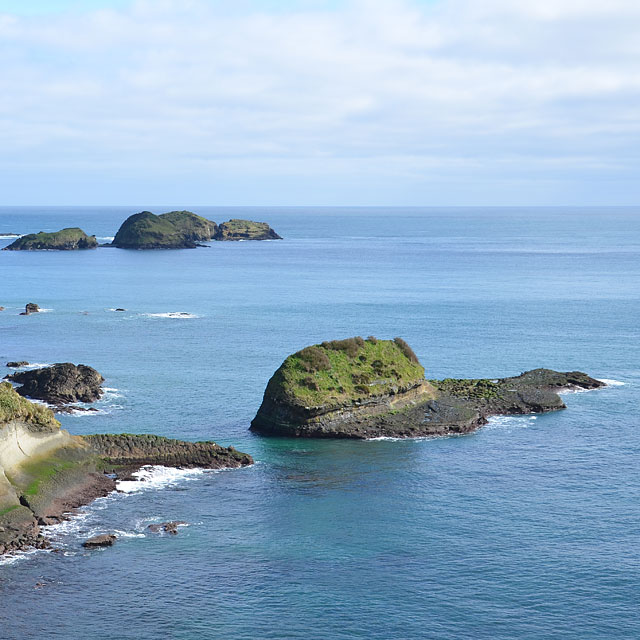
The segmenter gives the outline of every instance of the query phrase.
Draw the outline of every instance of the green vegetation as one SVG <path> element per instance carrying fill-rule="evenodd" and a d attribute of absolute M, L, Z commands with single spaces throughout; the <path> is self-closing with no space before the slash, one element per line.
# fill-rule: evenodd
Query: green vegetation
<path fill-rule="evenodd" d="M 9 250 L 71 250 L 96 248 L 98 245 L 95 236 L 88 236 L 81 228 L 66 228 L 59 231 L 50 233 L 42 232 L 26 235 L 17 239 L 5 249 Z"/>
<path fill-rule="evenodd" d="M 56 430 L 60 427 L 60 423 L 56 420 L 52 411 L 45 406 L 33 403 L 20 396 L 8 382 L 0 383 L 0 425 L 4 424 L 13 420 L 19 420 L 31 426 L 34 430 L 45 431 L 51 431 Z"/>
<path fill-rule="evenodd" d="M 216 240 L 227 240 L 231 241 L 238 240 L 255 240 L 282 239 L 267 223 L 238 219 L 232 219 L 227 222 L 221 223 L 214 238 Z"/>
<path fill-rule="evenodd" d="M 198 241 L 208 241 L 212 239 L 218 228 L 217 224 L 203 217 L 188 211 L 174 211 L 159 215 L 159 217 L 170 222 L 177 227 L 187 240 Z"/>
<path fill-rule="evenodd" d="M 457 379 L 447 378 L 442 380 L 430 380 L 429 382 L 440 391 L 445 394 L 466 399 L 478 399 L 491 400 L 499 398 L 501 387 L 500 383 L 487 379 Z"/>
<path fill-rule="evenodd" d="M 182 248 L 195 246 L 193 241 L 187 241 L 181 231 L 170 221 L 147 211 L 130 216 L 121 226 L 114 239 L 113 245 L 122 248 L 148 249 L 165 248 Z"/>
<path fill-rule="evenodd" d="M 41 483 L 56 479 L 55 477 L 76 467 L 78 467 L 78 463 L 54 458 L 48 458 L 24 464 L 23 464 L 20 471 L 23 478 L 28 478 L 28 482 L 23 494 L 27 496 L 33 496 L 37 495 Z"/>
<path fill-rule="evenodd" d="M 20 506 L 16 504 L 3 509 L 0 509 L 0 517 L 1 517 L 16 509 Z"/>
<path fill-rule="evenodd" d="M 408 346 L 404 347 L 396 341 L 357 337 L 344 340 L 331 341 L 307 347 L 287 358 L 271 379 L 267 388 L 267 394 L 299 406 L 307 407 L 346 402 L 372 396 L 384 395 L 400 388 L 407 388 L 419 384 L 424 378 L 424 369 Z"/>

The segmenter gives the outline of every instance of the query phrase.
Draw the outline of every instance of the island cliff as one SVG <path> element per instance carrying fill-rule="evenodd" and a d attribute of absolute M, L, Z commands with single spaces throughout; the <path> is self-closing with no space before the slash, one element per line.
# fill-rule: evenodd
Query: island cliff
<path fill-rule="evenodd" d="M 3 249 L 13 251 L 56 250 L 71 250 L 92 249 L 98 246 L 95 236 L 88 236 L 81 228 L 66 228 L 59 231 L 50 233 L 42 232 L 35 234 L 30 234 L 20 237 Z"/>
<path fill-rule="evenodd" d="M 213 468 L 239 467 L 252 464 L 251 457 L 230 447 L 224 448 L 212 442 L 185 442 L 157 436 L 125 434 L 117 435 L 73 436 L 60 428 L 60 424 L 48 408 L 34 404 L 17 394 L 9 383 L 0 383 L 0 554 L 32 547 L 44 548 L 49 545 L 38 527 L 60 521 L 70 511 L 114 490 L 118 478 L 128 477 L 143 465 L 154 464 L 169 466 Z"/>
<path fill-rule="evenodd" d="M 600 388 L 605 384 L 581 372 L 560 373 L 546 369 L 537 369 L 518 376 L 494 380 L 468 379 L 424 380 L 424 370 L 410 347 L 400 337 L 392 341 L 357 337 L 307 347 L 287 358 L 268 383 L 261 406 L 251 425 L 251 430 L 266 435 L 349 438 L 434 436 L 470 432 L 485 424 L 490 415 L 538 413 L 566 408 L 557 392 L 564 390 Z"/>

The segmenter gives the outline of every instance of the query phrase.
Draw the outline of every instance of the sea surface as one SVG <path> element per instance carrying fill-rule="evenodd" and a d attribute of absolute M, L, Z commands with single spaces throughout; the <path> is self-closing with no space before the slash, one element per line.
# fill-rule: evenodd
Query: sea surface
<path fill-rule="evenodd" d="M 78 517 L 49 531 L 60 553 L 36 552 L 0 563 L 0 636 L 3 640 L 52 639 L 226 639 L 511 640 L 640 638 L 640 325 L 640 209 L 414 208 L 223 208 L 154 206 L 156 213 L 186 207 L 219 222 L 235 216 L 267 221 L 284 237 L 283 241 L 220 243 L 194 250 L 134 251 L 107 248 L 78 252 L 0 252 L 0 361 L 89 363 L 105 376 L 108 390 L 96 413 L 60 416 L 63 427 L 75 434 L 123 432 L 150 433 L 191 440 L 211 439 L 253 454 L 257 464 L 242 470 L 213 472 L 148 469 L 141 480 L 82 510 Z M 430 377 L 499 377 L 538 367 L 583 371 L 614 382 L 603 390 L 564 396 L 569 409 L 554 414 L 496 419 L 473 435 L 433 439 L 356 441 L 269 439 L 248 432 L 269 378 L 287 355 L 314 342 L 352 336 L 404 337 L 415 350 Z M 126 217 L 146 207 L 0 208 L 0 233 L 28 233 L 76 225 L 108 242 Z M 88 552 L 79 545 L 88 535 L 114 531 L 121 537 L 112 549 Z M 148 523 L 186 520 L 177 537 L 147 533 Z M 27 317 L 17 315 L 27 302 L 36 302 L 47 312 Z"/>

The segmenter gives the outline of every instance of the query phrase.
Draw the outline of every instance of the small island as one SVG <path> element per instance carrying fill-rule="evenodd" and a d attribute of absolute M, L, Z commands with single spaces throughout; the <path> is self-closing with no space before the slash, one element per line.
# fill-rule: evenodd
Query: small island
<path fill-rule="evenodd" d="M 7 381 L 0 384 L 0 554 L 32 548 L 47 548 L 50 544 L 41 533 L 40 526 L 61 521 L 74 509 L 115 490 L 117 478 L 126 478 L 146 464 L 186 468 L 236 468 L 252 464 L 252 457 L 231 447 L 225 448 L 211 442 L 187 442 L 158 436 L 125 434 L 115 435 L 73 436 L 61 429 L 51 410 L 44 406 L 35 404 L 20 396 Z"/>
<path fill-rule="evenodd" d="M 514 377 L 495 379 L 459 379 L 425 380 L 423 367 L 409 345 L 400 338 L 389 340 L 356 337 L 309 346 L 288 357 L 269 381 L 259 410 L 251 424 L 251 430 L 264 435 L 325 438 L 415 437 L 467 433 L 478 429 L 493 415 L 540 413 L 567 408 L 558 394 L 562 390 L 595 389 L 606 385 L 582 372 L 563 373 L 540 368 Z"/>
<path fill-rule="evenodd" d="M 214 222 L 189 211 L 174 211 L 159 215 L 146 211 L 128 217 L 115 235 L 112 246 L 125 249 L 173 249 L 196 248 L 201 242 L 216 241 L 227 241 L 280 239 L 279 235 L 266 223 L 235 219 L 218 225 Z"/>
<path fill-rule="evenodd" d="M 66 228 L 56 232 L 47 233 L 42 231 L 35 234 L 30 234 L 20 237 L 2 250 L 11 251 L 63 250 L 67 251 L 74 250 L 94 249 L 98 247 L 98 243 L 95 236 L 89 236 L 81 229 L 77 227 Z"/>

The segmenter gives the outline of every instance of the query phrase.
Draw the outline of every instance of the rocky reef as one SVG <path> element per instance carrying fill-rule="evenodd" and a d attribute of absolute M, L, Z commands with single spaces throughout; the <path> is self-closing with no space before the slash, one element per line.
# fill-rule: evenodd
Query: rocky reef
<path fill-rule="evenodd" d="M 72 228 L 66 228 L 56 232 L 41 232 L 34 234 L 29 234 L 19 238 L 3 249 L 9 251 L 60 250 L 71 250 L 92 249 L 97 247 L 98 243 L 95 236 L 89 236 L 80 228 L 74 227 Z"/>
<path fill-rule="evenodd" d="M 261 240 L 282 239 L 266 222 L 257 222 L 240 219 L 232 219 L 227 222 L 221 223 L 213 239 L 219 241 Z"/>
<path fill-rule="evenodd" d="M 251 457 L 232 448 L 221 447 L 213 442 L 186 442 L 153 436 L 127 434 L 115 435 L 73 436 L 60 428 L 60 424 L 48 408 L 34 404 L 19 395 L 7 382 L 0 384 L 0 554 L 34 547 L 46 548 L 49 544 L 40 531 L 40 526 L 60 521 L 76 508 L 114 490 L 118 479 L 126 478 L 146 464 L 210 468 L 242 467 L 253 463 Z"/>
<path fill-rule="evenodd" d="M 93 402 L 99 399 L 103 392 L 101 386 L 104 380 L 101 374 L 91 367 L 83 364 L 77 365 L 70 363 L 59 363 L 49 366 L 31 370 L 16 372 L 5 377 L 20 386 L 17 390 L 20 395 L 44 401 L 52 405 L 59 407 L 77 402 Z"/>
<path fill-rule="evenodd" d="M 266 435 L 348 438 L 431 436 L 470 432 L 484 425 L 490 415 L 538 413 L 563 409 L 565 405 L 557 393 L 564 390 L 591 389 L 602 387 L 603 383 L 581 372 L 562 373 L 546 369 L 535 369 L 519 376 L 492 380 L 484 379 L 460 379 L 424 380 L 424 370 L 410 347 L 400 337 L 392 341 L 356 337 L 307 347 L 287 358 L 268 383 L 261 406 L 251 425 L 251 430 Z"/>

